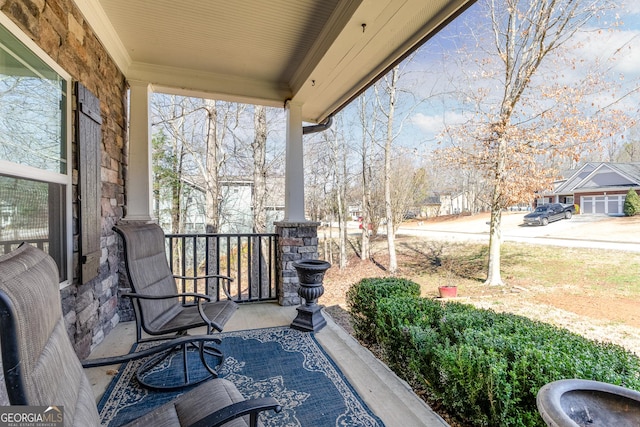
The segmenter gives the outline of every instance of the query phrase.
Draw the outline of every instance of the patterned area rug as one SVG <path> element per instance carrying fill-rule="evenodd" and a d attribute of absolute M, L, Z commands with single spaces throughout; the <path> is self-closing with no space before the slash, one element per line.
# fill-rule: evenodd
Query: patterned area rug
<path fill-rule="evenodd" d="M 272 396 L 284 407 L 280 414 L 262 413 L 260 420 L 265 426 L 281 427 L 286 426 L 383 426 L 382 421 L 371 412 L 335 364 L 319 345 L 313 335 L 288 328 L 282 327 L 223 333 L 220 347 L 226 356 L 219 375 L 233 382 L 245 398 Z M 170 392 L 149 390 L 140 386 L 134 374 L 141 361 L 134 361 L 125 365 L 111 383 L 98 405 L 103 424 L 111 427 L 121 425 L 167 402 L 188 389 Z M 168 360 L 159 375 L 165 375 L 181 371 L 181 357 L 176 357 L 172 360 Z M 201 362 L 190 363 L 192 375 L 203 375 Z"/>

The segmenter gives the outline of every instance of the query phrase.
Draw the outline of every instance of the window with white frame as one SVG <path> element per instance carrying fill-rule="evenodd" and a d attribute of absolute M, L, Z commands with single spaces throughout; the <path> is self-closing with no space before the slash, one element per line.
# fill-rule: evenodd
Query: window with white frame
<path fill-rule="evenodd" d="M 60 273 L 60 282 L 67 282 L 70 273 L 69 244 L 69 231 L 70 166 L 68 160 L 69 142 L 67 136 L 69 102 L 68 97 L 69 77 L 61 75 L 63 70 L 56 70 L 50 60 L 38 55 L 5 26 L 0 24 L 0 254 L 9 252 L 25 241 L 48 252 L 57 263 Z"/>

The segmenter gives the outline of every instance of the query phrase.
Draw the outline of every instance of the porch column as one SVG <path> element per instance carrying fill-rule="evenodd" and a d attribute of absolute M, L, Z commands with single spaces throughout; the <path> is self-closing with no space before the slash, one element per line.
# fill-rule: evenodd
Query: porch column
<path fill-rule="evenodd" d="M 279 263 L 278 268 L 279 280 L 279 304 L 284 305 L 299 305 L 302 301 L 298 294 L 299 282 L 296 271 L 293 265 L 295 261 L 318 258 L 318 249 L 317 228 L 320 223 L 307 221 L 305 217 L 304 188 L 303 135 L 301 105 L 293 102 L 287 102 L 286 166 L 285 177 L 285 205 L 284 220 L 275 223 L 278 236 Z"/>
<path fill-rule="evenodd" d="M 287 113 L 286 153 L 285 186 L 285 201 L 284 222 L 305 222 L 304 195 L 304 185 L 303 140 L 302 117 L 301 105 L 288 101 L 286 105 Z"/>
<path fill-rule="evenodd" d="M 131 221 L 153 221 L 152 184 L 152 163 L 150 102 L 151 86 L 148 82 L 134 81 L 129 81 L 130 87 L 129 147 L 126 183 L 126 212 L 124 220 Z"/>

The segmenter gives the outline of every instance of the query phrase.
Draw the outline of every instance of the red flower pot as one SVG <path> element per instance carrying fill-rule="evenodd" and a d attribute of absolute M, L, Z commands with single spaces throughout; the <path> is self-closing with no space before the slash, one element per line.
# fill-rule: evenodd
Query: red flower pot
<path fill-rule="evenodd" d="M 441 298 L 453 298 L 457 296 L 457 286 L 439 286 L 438 291 L 439 289 L 439 294 Z"/>

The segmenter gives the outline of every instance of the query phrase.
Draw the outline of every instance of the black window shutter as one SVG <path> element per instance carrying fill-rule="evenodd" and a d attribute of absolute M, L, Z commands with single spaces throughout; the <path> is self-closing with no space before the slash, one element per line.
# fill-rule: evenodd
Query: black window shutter
<path fill-rule="evenodd" d="M 101 253 L 100 245 L 101 225 L 101 143 L 102 139 L 101 130 L 102 119 L 100 113 L 100 100 L 81 84 L 76 82 L 77 105 L 76 119 L 79 181 L 78 179 L 80 239 L 80 276 L 81 283 L 86 283 L 98 275 Z"/>

